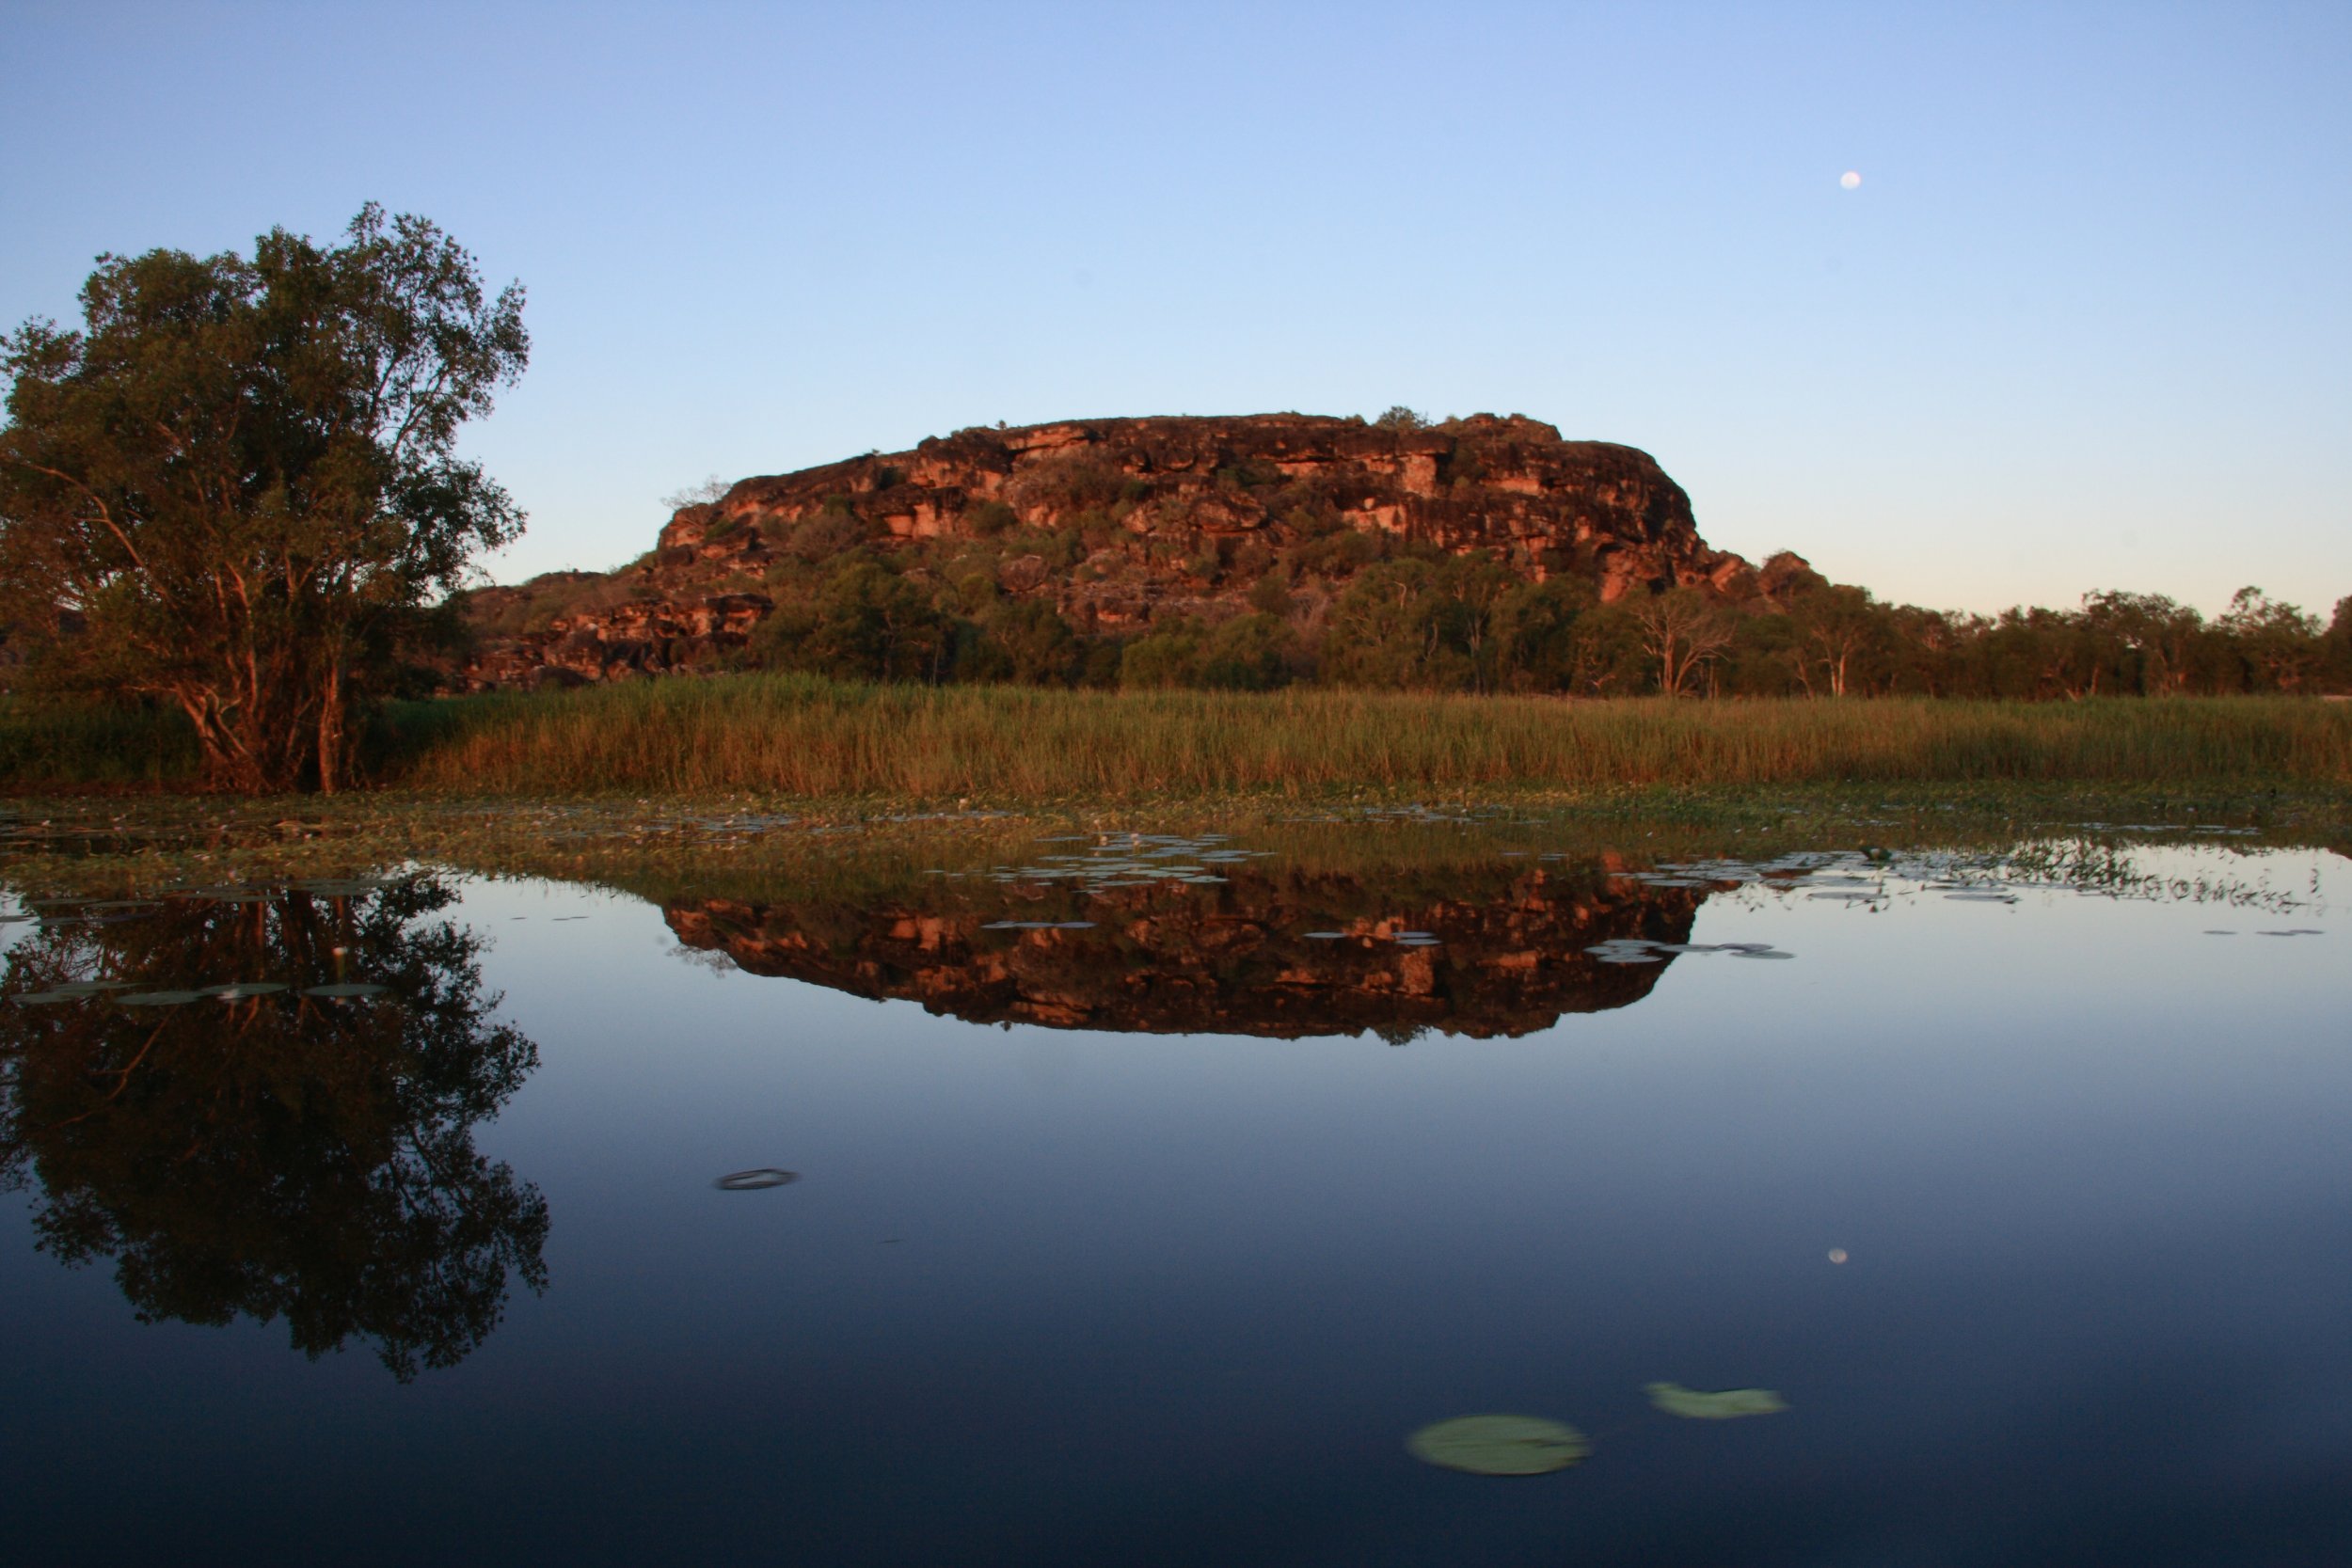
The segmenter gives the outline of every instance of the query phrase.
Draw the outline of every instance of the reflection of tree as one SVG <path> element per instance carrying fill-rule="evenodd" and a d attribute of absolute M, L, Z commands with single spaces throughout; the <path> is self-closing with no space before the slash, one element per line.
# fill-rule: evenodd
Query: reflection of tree
<path fill-rule="evenodd" d="M 50 924 L 16 947 L 1 990 L 12 997 L 76 981 L 125 980 L 143 990 L 261 981 L 292 982 L 295 990 L 140 1008 L 103 999 L 0 1007 L 0 1175 L 13 1184 L 38 1180 L 40 1244 L 72 1265 L 114 1257 L 118 1282 L 142 1319 L 224 1324 L 240 1313 L 288 1320 L 294 1344 L 313 1357 L 354 1338 L 370 1343 L 398 1379 L 458 1362 L 498 1324 L 512 1275 L 541 1291 L 548 1209 L 537 1190 L 474 1151 L 472 1125 L 498 1109 L 536 1065 L 535 1046 L 489 1016 L 499 998 L 481 992 L 477 935 L 422 918 L 452 901 L 441 883 L 420 879 L 342 897 L 287 892 L 246 902 L 183 900 L 116 924 Z M 382 984 L 387 992 L 366 1000 L 303 997 L 298 988 L 341 979 Z"/>

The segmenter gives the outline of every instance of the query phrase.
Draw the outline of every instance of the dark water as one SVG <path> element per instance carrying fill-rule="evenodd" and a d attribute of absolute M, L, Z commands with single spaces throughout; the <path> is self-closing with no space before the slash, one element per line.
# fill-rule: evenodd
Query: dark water
<path fill-rule="evenodd" d="M 1433 872 L 1295 873 L 1236 844 L 1178 847 L 1187 883 L 1082 843 L 1020 874 L 942 877 L 856 898 L 780 890 L 654 902 L 563 885 L 420 877 L 120 909 L 66 906 L 7 926 L 12 999 L 83 978 L 131 981 L 108 996 L 0 1006 L 12 1195 L 0 1238 L 0 1560 L 27 1562 L 2287 1564 L 2352 1561 L 2352 994 L 2338 856 L 2153 847 L 2105 867 L 1867 861 L 1618 873 L 1645 863 L 1515 857 Z M 1403 1445 L 1427 1422 L 1493 1410 L 1551 1417 L 1591 1434 L 1592 1457 L 1565 1473 L 1503 1481 L 1426 1466 Z M 1644 1388 L 1776 1389 L 1787 1412 L 1718 1423 L 1659 1413 Z M 238 980 L 288 990 L 147 1006 L 123 998 Z M 742 1192 L 713 1179 L 770 1166 L 800 1179 Z"/>

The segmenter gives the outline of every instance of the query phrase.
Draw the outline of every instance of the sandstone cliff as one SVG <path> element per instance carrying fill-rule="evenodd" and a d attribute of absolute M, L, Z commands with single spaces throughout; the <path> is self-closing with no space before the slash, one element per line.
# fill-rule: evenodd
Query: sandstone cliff
<path fill-rule="evenodd" d="M 1243 611 L 1250 590 L 1279 564 L 1296 592 L 1295 613 L 1309 624 L 1352 569 L 1390 549 L 1490 554 L 1530 582 L 1565 575 L 1591 581 L 1603 602 L 1684 584 L 1734 599 L 1757 592 L 1754 569 L 1699 538 L 1687 495 L 1645 452 L 1610 443 L 1565 440 L 1548 423 L 1486 415 L 1429 426 L 1286 414 L 1248 417 L 1119 419 L 959 432 L 897 454 L 875 453 L 788 475 L 742 480 L 715 501 L 679 509 L 646 559 L 610 576 L 582 575 L 476 594 L 469 612 L 481 634 L 476 654 L 454 684 L 470 688 L 694 668 L 739 647 L 773 605 L 777 574 L 863 547 L 898 558 L 907 576 L 955 583 L 981 571 L 994 594 L 1046 603 L 1083 636 L 1129 636 L 1174 614 L 1218 620 Z"/>

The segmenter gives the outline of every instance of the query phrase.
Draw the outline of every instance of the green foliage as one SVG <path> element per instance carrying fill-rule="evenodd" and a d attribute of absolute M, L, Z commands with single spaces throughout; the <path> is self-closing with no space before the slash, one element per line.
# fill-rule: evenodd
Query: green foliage
<path fill-rule="evenodd" d="M 1198 623 L 1180 615 L 1155 625 L 1148 634 L 1125 643 L 1119 671 L 1119 684 L 1123 688 L 1149 689 L 1198 686 L 1200 662 L 1207 633 Z"/>
<path fill-rule="evenodd" d="M 1106 511 L 1122 498 L 1127 477 L 1115 464 L 1089 449 L 1046 457 L 1018 468 L 1008 487 L 1008 494 L 1020 511 L 1059 517 L 1085 511 Z"/>
<path fill-rule="evenodd" d="M 1077 672 L 1080 651 L 1077 636 L 1065 620 L 1044 600 L 1030 599 L 1003 605 L 987 616 L 982 658 L 993 655 L 987 673 L 977 678 L 1008 680 L 1027 686 L 1070 685 Z"/>
<path fill-rule="evenodd" d="M 80 330 L 31 321 L 5 340 L 8 421 L 0 437 L 0 610 L 26 653 L 23 684 L 56 692 L 140 694 L 186 716 L 211 784 L 249 791 L 342 784 L 369 705 L 393 685 L 430 603 L 459 586 L 473 556 L 515 538 L 523 517 L 503 491 L 454 451 L 458 430 L 519 376 L 528 354 L 519 285 L 485 299 L 471 258 L 427 221 L 367 206 L 332 249 L 278 229 L 257 239 L 252 259 L 155 250 L 135 258 L 103 257 L 83 288 Z"/>
<path fill-rule="evenodd" d="M 806 562 L 827 562 L 847 553 L 868 542 L 874 533 L 870 525 L 851 508 L 846 499 L 834 498 L 792 527 L 785 546 L 789 554 Z"/>
<path fill-rule="evenodd" d="M 919 590 L 880 561 L 854 560 L 831 576 L 815 604 L 782 608 L 762 623 L 752 642 L 752 661 L 765 668 L 819 673 L 844 678 L 936 682 L 945 677 L 955 642 L 955 626 Z"/>
<path fill-rule="evenodd" d="M 1297 647 L 1295 634 L 1280 616 L 1261 612 L 1228 620 L 1215 629 L 1198 654 L 1194 684 L 1212 689 L 1269 690 L 1289 683 Z"/>
<path fill-rule="evenodd" d="M 1215 470 L 1213 478 L 1219 484 L 1232 489 L 1249 490 L 1269 488 L 1282 484 L 1286 478 L 1278 465 L 1266 460 L 1249 457 L 1237 457 Z"/>
<path fill-rule="evenodd" d="M 982 538 L 993 537 L 1019 524 L 1019 515 L 1009 506 L 1001 501 L 989 499 L 976 502 L 967 507 L 961 516 L 964 526 Z"/>
<path fill-rule="evenodd" d="M 1248 601 L 1253 609 L 1261 613 L 1277 616 L 1286 616 L 1295 606 L 1285 577 L 1279 573 L 1270 573 L 1253 585 L 1248 596 Z"/>

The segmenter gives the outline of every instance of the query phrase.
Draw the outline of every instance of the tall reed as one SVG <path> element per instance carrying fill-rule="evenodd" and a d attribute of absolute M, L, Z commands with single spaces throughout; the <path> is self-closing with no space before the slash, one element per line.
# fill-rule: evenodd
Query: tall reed
<path fill-rule="evenodd" d="M 1034 800 L 1372 789 L 1453 791 L 1524 786 L 1579 789 L 1631 784 L 1729 785 L 1836 782 L 2352 783 L 2352 705 L 2265 698 L 2116 700 L 2039 705 L 1941 700 L 1687 702 L 1408 695 L 1304 689 L 1275 693 L 1079 692 L 999 687 L 859 686 L 792 675 L 637 682 L 564 693 L 495 695 L 405 705 L 391 717 L 384 779 L 428 790 L 523 794 L 580 792 L 719 793 Z"/>

